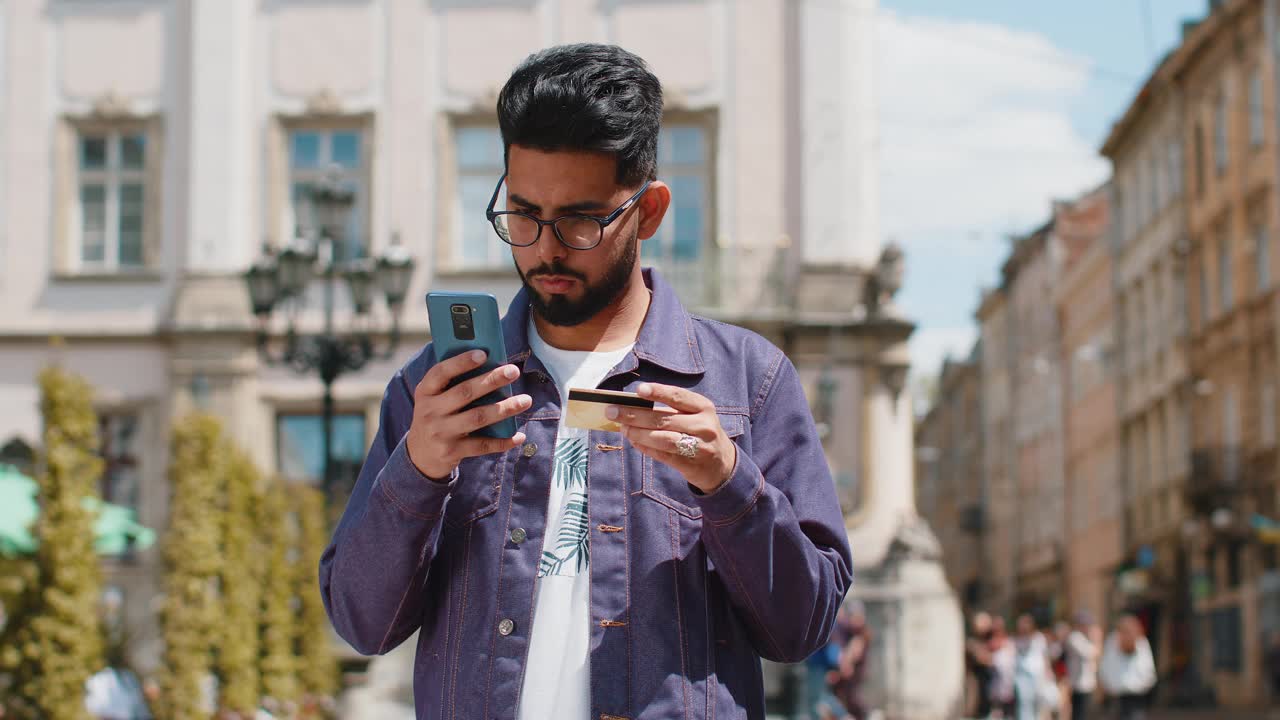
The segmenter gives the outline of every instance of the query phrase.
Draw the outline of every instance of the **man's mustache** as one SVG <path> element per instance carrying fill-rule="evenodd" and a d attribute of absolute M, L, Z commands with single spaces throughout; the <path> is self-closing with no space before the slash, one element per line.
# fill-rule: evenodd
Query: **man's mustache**
<path fill-rule="evenodd" d="M 563 267 L 543 265 L 526 272 L 526 277 L 531 279 L 540 275 L 548 275 L 568 277 L 574 278 L 586 282 L 585 276 L 578 272 Z"/>

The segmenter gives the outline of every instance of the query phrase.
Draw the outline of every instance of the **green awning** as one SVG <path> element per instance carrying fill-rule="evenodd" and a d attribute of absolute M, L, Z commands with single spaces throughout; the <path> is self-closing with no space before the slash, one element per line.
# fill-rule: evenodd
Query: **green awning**
<path fill-rule="evenodd" d="M 0 465 L 0 554 L 9 556 L 28 555 L 35 552 L 37 544 L 30 530 L 38 517 L 39 508 L 36 501 L 37 485 L 33 479 L 6 465 Z M 106 503 L 95 497 L 85 497 L 83 503 L 85 508 L 96 514 L 94 546 L 96 552 L 102 555 L 120 555 L 130 549 L 139 550 L 153 546 L 155 539 L 154 531 L 138 523 L 133 510 L 122 506 Z"/>

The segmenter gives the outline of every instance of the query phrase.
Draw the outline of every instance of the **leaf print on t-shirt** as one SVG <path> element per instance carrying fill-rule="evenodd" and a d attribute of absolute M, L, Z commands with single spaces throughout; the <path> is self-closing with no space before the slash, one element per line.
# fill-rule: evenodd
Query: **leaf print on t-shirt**
<path fill-rule="evenodd" d="M 566 504 L 558 534 L 555 552 L 544 551 L 539 568 L 538 577 L 545 577 L 550 575 L 571 576 L 579 574 L 589 564 L 589 521 L 587 496 L 583 493 L 573 493 Z M 572 560 L 572 571 L 568 568 Z"/>
<path fill-rule="evenodd" d="M 561 438 L 557 445 L 554 457 L 553 479 L 557 487 L 568 489 L 576 487 L 585 487 L 587 474 L 588 460 L 587 444 L 585 438 Z"/>

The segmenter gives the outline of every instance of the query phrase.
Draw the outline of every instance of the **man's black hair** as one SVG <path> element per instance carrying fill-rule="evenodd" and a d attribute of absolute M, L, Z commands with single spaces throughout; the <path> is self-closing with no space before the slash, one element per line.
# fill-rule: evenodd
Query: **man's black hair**
<path fill-rule="evenodd" d="M 506 157 L 514 144 L 546 151 L 594 151 L 614 154 L 617 160 L 617 181 L 624 186 L 634 186 L 656 178 L 657 146 L 663 109 L 661 84 L 642 59 L 618 46 L 597 44 L 574 44 L 545 49 L 528 57 L 512 74 L 498 96 L 497 111 Z"/>

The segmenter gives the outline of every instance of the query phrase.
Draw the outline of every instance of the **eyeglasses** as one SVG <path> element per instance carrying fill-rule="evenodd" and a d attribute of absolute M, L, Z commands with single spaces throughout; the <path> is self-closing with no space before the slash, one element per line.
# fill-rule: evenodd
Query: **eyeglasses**
<path fill-rule="evenodd" d="M 527 213 L 516 211 L 495 211 L 494 207 L 503 184 L 508 176 L 504 173 L 497 185 L 486 210 L 486 216 L 501 239 L 512 246 L 523 247 L 534 245 L 538 240 L 544 226 L 551 226 L 556 237 L 566 247 L 577 250 L 590 250 L 602 243 L 605 228 L 622 216 L 646 192 L 652 181 L 646 181 L 639 191 L 608 215 L 603 217 L 579 214 L 567 215 L 544 221 Z"/>

